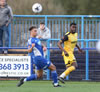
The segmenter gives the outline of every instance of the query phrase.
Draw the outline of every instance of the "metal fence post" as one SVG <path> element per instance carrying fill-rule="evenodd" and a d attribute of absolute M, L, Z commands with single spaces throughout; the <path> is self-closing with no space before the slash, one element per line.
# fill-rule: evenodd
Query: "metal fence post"
<path fill-rule="evenodd" d="M 45 25 L 47 28 L 47 16 L 45 16 Z"/>
<path fill-rule="evenodd" d="M 81 19 L 81 39 L 84 39 L 84 16 L 82 16 Z M 81 45 L 82 49 L 84 46 L 84 42 L 82 40 Z"/>
<path fill-rule="evenodd" d="M 86 79 L 84 80 L 89 80 L 89 51 L 86 49 Z M 86 40 L 86 48 L 87 48 L 88 48 L 89 44 L 89 40 Z"/>
<path fill-rule="evenodd" d="M 9 33 L 9 47 L 11 47 L 11 25 L 10 23 L 8 27 Z"/>
<path fill-rule="evenodd" d="M 47 60 L 50 60 L 50 49 L 47 49 Z M 47 80 L 50 80 L 50 70 L 48 68 L 47 73 Z M 47 47 L 50 48 L 50 40 L 48 38 L 47 43 Z"/>
<path fill-rule="evenodd" d="M 66 80 L 69 80 L 69 76 L 70 75 L 66 76 Z"/>

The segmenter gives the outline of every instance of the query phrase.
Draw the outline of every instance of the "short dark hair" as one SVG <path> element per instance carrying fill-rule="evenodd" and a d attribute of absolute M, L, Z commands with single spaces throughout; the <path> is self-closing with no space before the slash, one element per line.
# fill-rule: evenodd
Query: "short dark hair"
<path fill-rule="evenodd" d="M 29 30 L 30 32 L 33 28 L 34 29 L 38 27 L 34 25 L 30 27 Z"/>
<path fill-rule="evenodd" d="M 42 22 L 39 24 L 43 24 L 46 25 L 44 24 L 46 23 Z"/>
<path fill-rule="evenodd" d="M 70 26 L 74 25 L 78 25 L 75 23 L 71 23 Z"/>

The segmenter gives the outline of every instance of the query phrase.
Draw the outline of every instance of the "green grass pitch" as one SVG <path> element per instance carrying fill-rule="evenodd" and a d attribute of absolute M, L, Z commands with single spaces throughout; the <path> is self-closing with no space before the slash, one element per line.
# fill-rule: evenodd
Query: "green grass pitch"
<path fill-rule="evenodd" d="M 69 81 L 64 84 L 59 83 L 64 87 L 60 87 L 58 88 L 59 87 L 56 88 L 52 86 L 52 82 L 50 81 L 35 81 L 27 82 L 20 87 L 16 87 L 16 84 L 19 82 L 17 81 L 0 81 L 0 92 L 100 92 L 100 82 L 73 82 Z"/>

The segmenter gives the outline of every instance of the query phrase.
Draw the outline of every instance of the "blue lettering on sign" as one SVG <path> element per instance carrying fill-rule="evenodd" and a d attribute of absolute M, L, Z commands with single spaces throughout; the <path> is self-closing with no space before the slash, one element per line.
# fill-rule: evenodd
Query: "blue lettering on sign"
<path fill-rule="evenodd" d="M 29 70 L 29 64 L 0 64 L 0 70 Z"/>

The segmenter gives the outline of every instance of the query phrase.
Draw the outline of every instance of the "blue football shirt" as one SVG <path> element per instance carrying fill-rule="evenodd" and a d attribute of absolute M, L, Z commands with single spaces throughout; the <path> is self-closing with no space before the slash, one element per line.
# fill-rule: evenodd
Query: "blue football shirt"
<path fill-rule="evenodd" d="M 41 41 L 37 38 L 30 38 L 28 41 L 28 49 L 32 47 L 32 44 L 35 44 L 35 46 L 32 51 L 31 53 L 28 53 L 29 55 L 35 57 L 36 56 L 40 56 L 44 57 L 44 55 L 42 46 Z"/>

